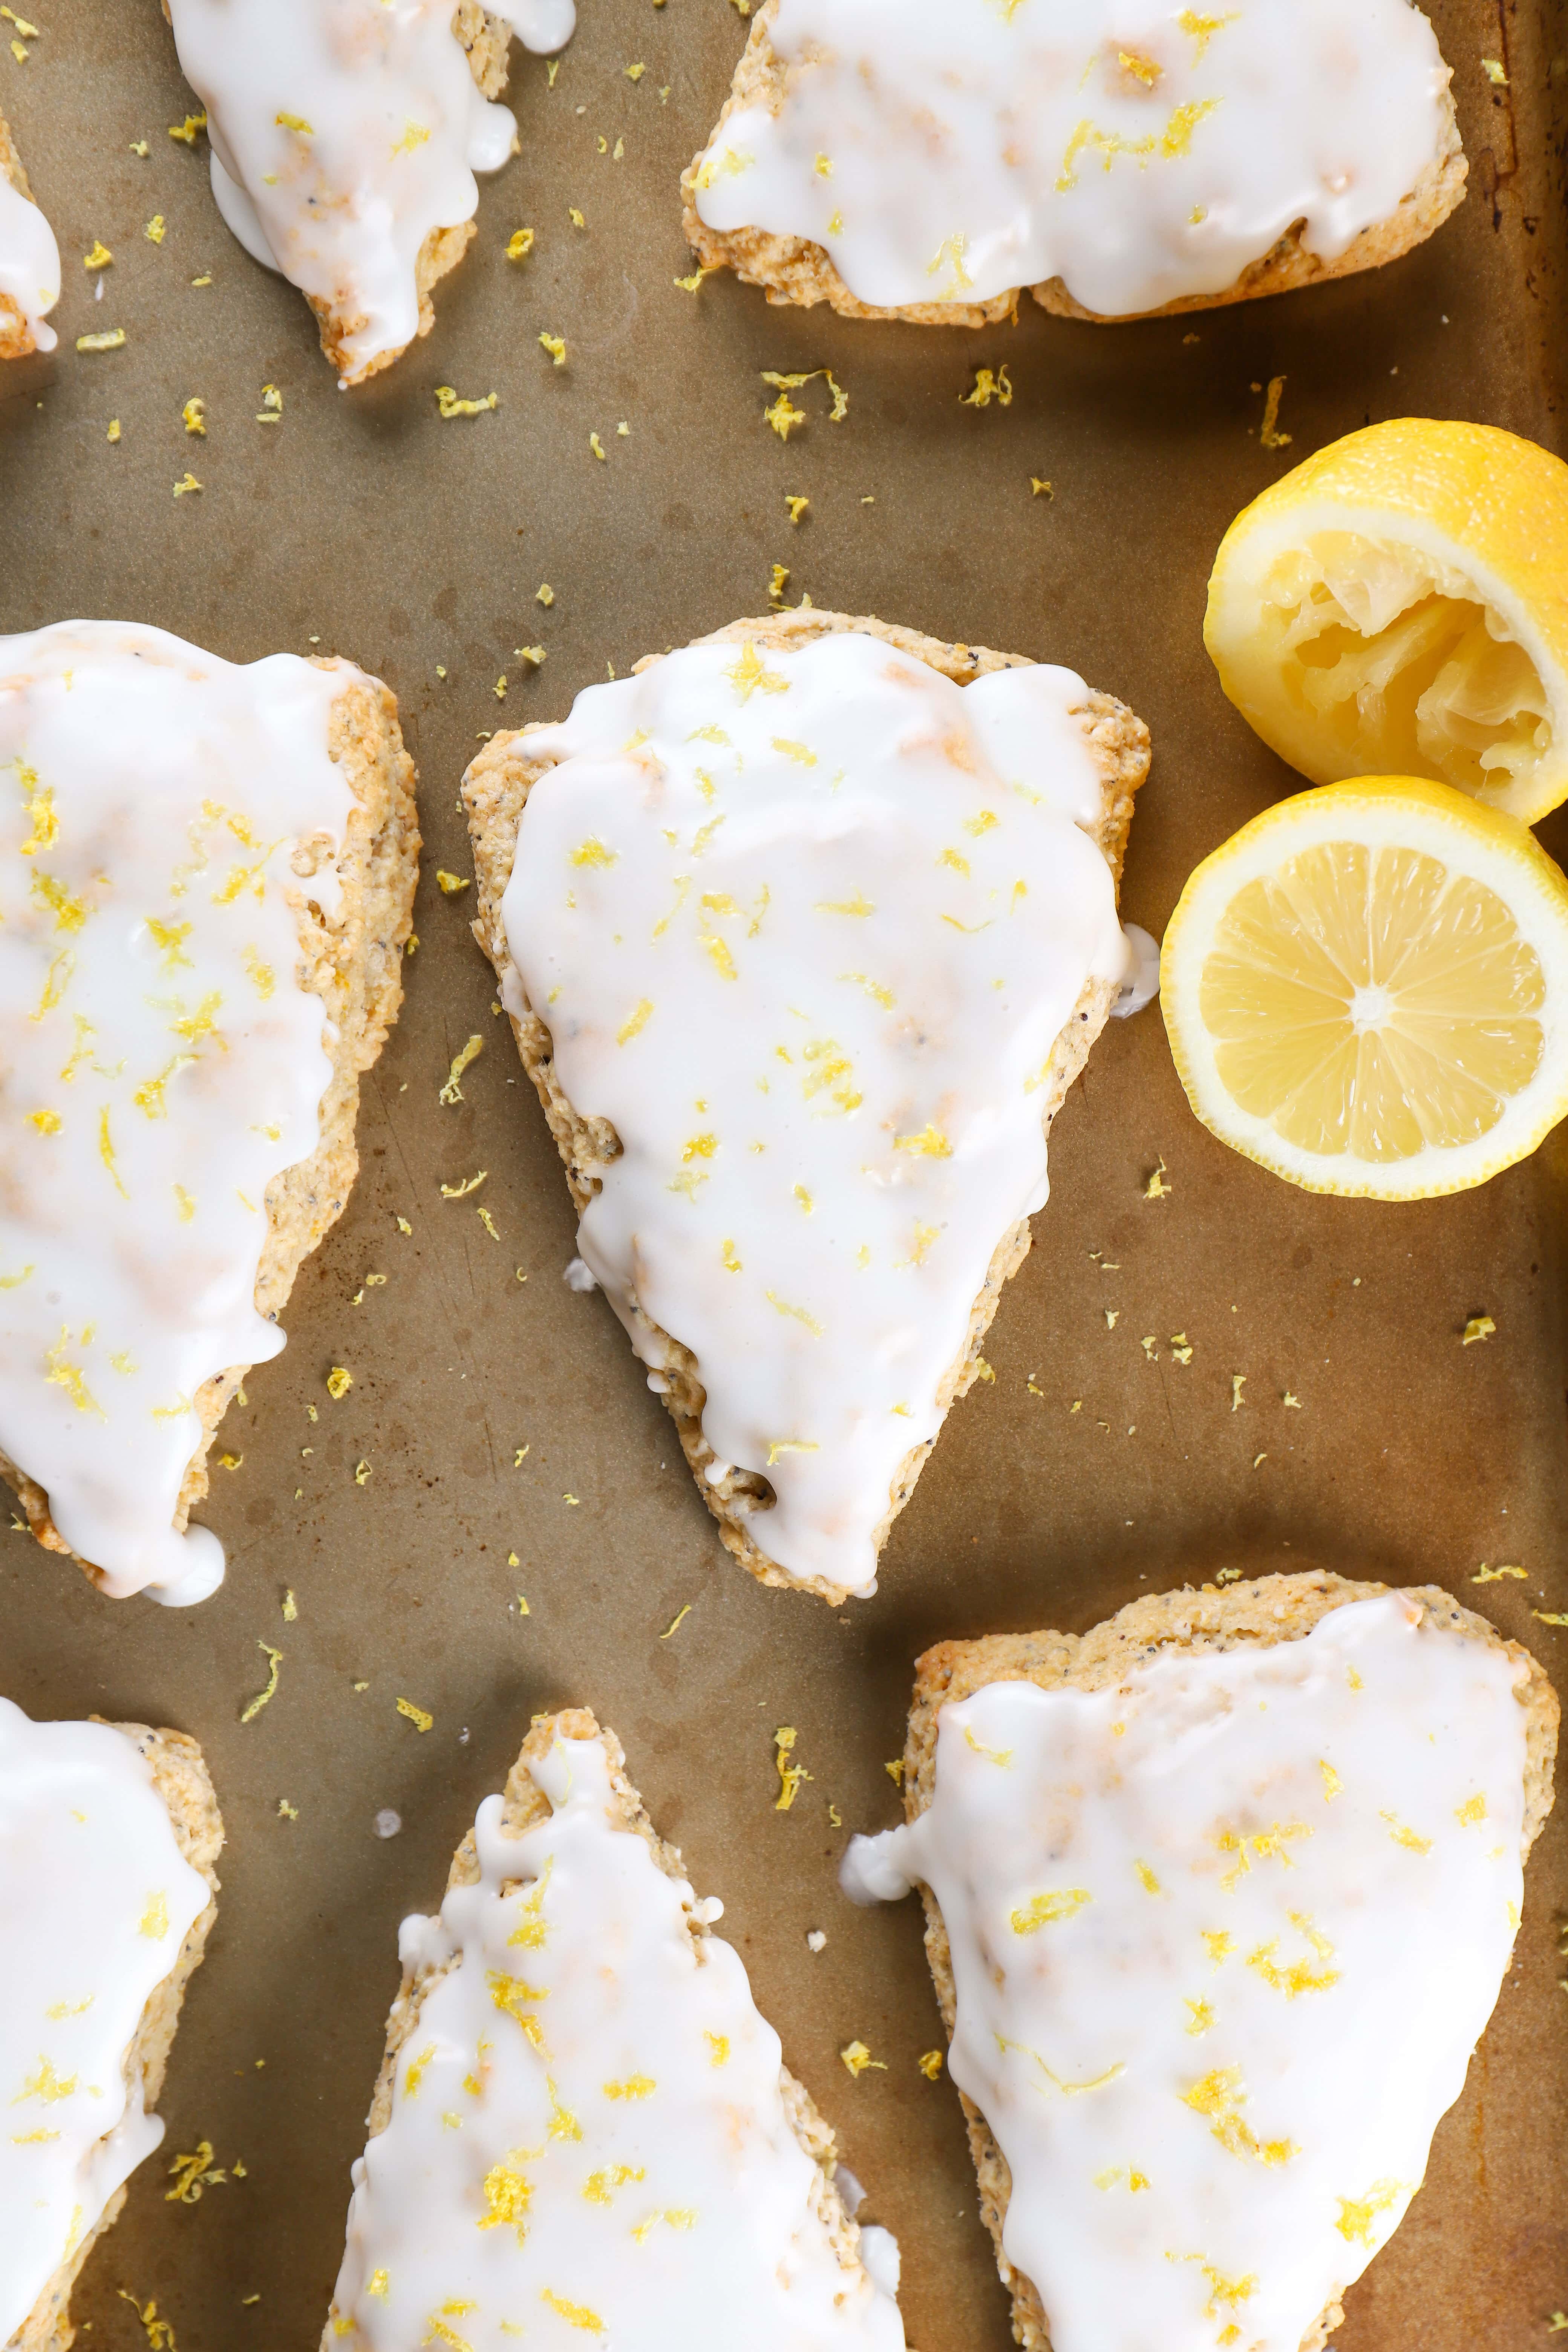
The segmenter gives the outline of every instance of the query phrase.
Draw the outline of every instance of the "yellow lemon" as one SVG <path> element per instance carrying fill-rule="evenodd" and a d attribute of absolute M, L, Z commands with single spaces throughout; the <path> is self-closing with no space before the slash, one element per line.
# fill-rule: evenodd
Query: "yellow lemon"
<path fill-rule="evenodd" d="M 1308 1190 L 1391 1200 L 1427 1197 L 1478 1184 L 1531 1152 L 1568 1109 L 1568 880 L 1520 824 L 1447 786 L 1400 776 L 1346 781 L 1300 794 L 1268 809 L 1196 868 L 1165 931 L 1161 999 L 1176 1066 L 1197 1117 L 1227 1144 Z"/>
<path fill-rule="evenodd" d="M 1313 782 L 1326 782 L 1367 773 L 1406 773 L 1443 781 L 1531 824 L 1568 797 L 1568 466 L 1534 445 L 1495 427 L 1415 419 L 1376 425 L 1327 446 L 1276 483 L 1237 518 L 1222 541 L 1211 580 L 1204 635 L 1225 691 L 1270 748 Z"/>

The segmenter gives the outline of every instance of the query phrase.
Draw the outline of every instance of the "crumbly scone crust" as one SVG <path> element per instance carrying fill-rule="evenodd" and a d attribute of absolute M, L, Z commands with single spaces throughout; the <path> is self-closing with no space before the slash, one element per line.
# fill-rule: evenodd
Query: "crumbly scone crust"
<path fill-rule="evenodd" d="M 907 1820 L 914 1821 L 929 1807 L 934 1792 L 938 1723 L 942 1708 L 998 1681 L 1027 1680 L 1043 1688 L 1103 1689 L 1165 1651 L 1225 1651 L 1302 1639 L 1332 1610 L 1389 1592 L 1388 1585 L 1314 1572 L 1142 1597 L 1082 1636 L 1047 1632 L 940 1643 L 918 1659 L 902 1777 Z M 1406 1590 L 1437 1624 L 1525 1662 L 1530 1672 L 1516 1692 L 1527 1716 L 1522 1854 L 1527 1855 L 1551 1809 L 1560 1709 L 1552 1684 L 1533 1654 L 1436 1587 Z M 1013 2298 L 1013 2333 L 1026 2352 L 1052 2352 L 1046 2316 L 1036 2285 L 1010 2263 L 1003 2248 L 1003 2230 L 1012 2190 L 1008 2164 L 978 2108 L 960 2092 L 980 2189 L 982 2216 L 994 2241 L 998 2270 Z M 928 1958 L 949 2042 L 955 2028 L 956 1997 L 947 1931 L 933 1894 L 922 1884 Z M 1344 2315 L 1336 2293 L 1299 2351 L 1321 2352 Z"/>
<path fill-rule="evenodd" d="M 4 114 L 0 111 L 0 170 L 15 188 L 27 200 L 34 201 L 31 189 L 8 123 Z"/>
<path fill-rule="evenodd" d="M 354 803 L 337 870 L 342 887 L 339 912 L 329 919 L 308 893 L 321 851 L 306 843 L 295 854 L 294 870 L 303 887 L 292 894 L 300 947 L 296 983 L 321 997 L 337 1035 L 322 1038 L 333 1067 L 320 1109 L 320 1139 L 313 1153 L 271 1180 L 264 1198 L 268 1224 L 253 1292 L 258 1312 L 276 1323 L 301 1265 L 342 1213 L 358 1171 L 355 1132 L 361 1076 L 377 1059 L 402 1002 L 402 954 L 411 928 L 420 840 L 413 790 L 414 765 L 403 744 L 395 697 L 381 681 L 366 677 L 350 680 L 331 709 L 329 742 L 331 759 L 342 764 Z M 218 1425 L 250 1367 L 238 1364 L 213 1376 L 195 1393 L 203 1434 L 185 1471 L 173 1525 L 183 1531 L 192 1508 L 208 1491 L 206 1456 Z M 34 1535 L 50 1551 L 71 1553 L 51 1518 L 46 1490 L 0 1451 L 0 1475 L 18 1495 Z M 89 1576 L 102 1580 L 96 1564 L 81 1561 Z M 312 665 L 331 671 L 341 665 L 317 658 Z"/>
<path fill-rule="evenodd" d="M 1035 299 L 1052 314 L 1106 324 L 1217 307 L 1354 273 L 1395 259 L 1431 236 L 1464 199 L 1468 169 L 1451 96 L 1446 89 L 1440 148 L 1393 214 L 1360 234 L 1337 261 L 1325 262 L 1304 247 L 1301 223 L 1294 224 L 1267 254 L 1247 267 L 1231 286 L 1216 294 L 1182 298 L 1152 310 L 1110 317 L 1086 310 L 1068 294 L 1058 277 L 1030 288 Z M 700 154 L 681 176 L 684 233 L 703 267 L 731 267 L 742 280 L 763 287 L 770 302 L 810 307 L 826 300 L 841 316 L 976 329 L 1013 316 L 1024 289 L 1011 289 L 980 304 L 915 304 L 885 309 L 864 304 L 852 295 L 822 245 L 748 226 L 726 233 L 708 227 L 695 209 L 695 176 Z M 756 15 L 713 138 L 734 110 L 759 103 L 778 113 L 784 94 L 785 71 L 769 39 L 779 0 L 767 0 Z"/>
<path fill-rule="evenodd" d="M 554 761 L 530 757 L 530 728 L 497 735 L 468 768 L 462 786 L 475 851 L 479 902 L 473 934 L 502 981 L 512 967 L 501 912 L 524 806 L 531 787 Z M 823 1578 L 792 1579 L 759 1549 L 746 1524 L 752 1511 L 768 1507 L 773 1492 L 761 1474 L 733 1469 L 715 1483 L 706 1474 L 715 1456 L 700 1428 L 706 1394 L 694 1354 L 648 1319 L 641 1325 L 664 1355 L 665 1398 L 689 1465 L 730 1551 L 760 1582 L 812 1592 L 837 1606 L 847 1593 Z M 1002 668 L 1030 667 L 1027 658 L 938 640 L 879 620 L 801 608 L 729 625 L 697 644 L 751 642 L 773 650 L 848 629 L 873 635 L 961 684 Z M 1129 709 L 1110 696 L 1089 690 L 1083 707 L 1086 736 L 1100 771 L 1103 805 L 1091 833 L 1119 885 L 1135 793 L 1149 772 L 1149 731 Z M 579 1215 L 599 1188 L 601 1170 L 622 1148 L 609 1122 L 579 1115 L 558 1083 L 547 1024 L 531 1010 L 511 1022 L 523 1064 L 541 1097 Z M 938 1390 L 942 1412 L 980 1377 L 981 1349 L 1005 1281 L 1017 1270 L 1031 1245 L 1028 1223 L 1023 1220 L 1001 1238 L 972 1311 L 966 1342 Z M 1118 990 L 1110 982 L 1089 982 L 1056 1044 L 1044 1092 L 1043 1120 L 1047 1132 L 1107 1018 Z M 935 1441 L 911 1448 L 891 1483 L 888 1508 L 873 1538 L 879 1553 Z M 637 674 L 663 657 L 651 655 L 634 666 Z"/>
<path fill-rule="evenodd" d="M 184 1858 L 205 1877 L 215 1897 L 220 1885 L 214 1866 L 224 1843 L 224 1825 L 201 1750 L 195 1740 L 176 1732 L 133 1724 L 112 1726 L 133 1742 L 151 1768 L 154 1785 L 167 1810 Z M 140 2084 L 144 2105 L 151 2110 L 158 2096 L 188 1981 L 203 1957 L 205 1942 L 216 1915 L 216 1900 L 211 1900 L 188 1932 L 174 1967 L 151 1995 L 124 2060 L 123 2074 L 128 2087 Z M 11 2339 L 5 2352 L 69 2352 L 76 2334 L 68 2307 L 76 2279 L 99 2240 L 113 2226 L 127 2199 L 125 2185 L 110 2198 L 97 2225 L 51 2278 L 19 2331 Z"/>
<path fill-rule="evenodd" d="M 0 362 L 31 354 L 37 348 L 32 331 L 20 310 L 8 296 L 0 291 Z M 0 173 L 27 201 L 36 201 L 5 114 L 0 111 Z"/>
<path fill-rule="evenodd" d="M 552 1814 L 551 1803 L 532 1778 L 531 1766 L 548 1754 L 557 1739 L 596 1739 L 605 1751 L 616 1801 L 616 1827 L 644 1838 L 661 1871 L 674 1880 L 687 1878 L 679 1850 L 660 1839 L 626 1769 L 625 1754 L 614 1732 L 601 1727 L 587 1708 L 567 1708 L 534 1718 L 505 1785 L 501 1822 L 507 1835 L 520 1837 Z M 815 2165 L 813 2209 L 850 2282 L 862 2275 L 858 2228 L 845 2207 L 834 2179 L 837 2160 L 834 2133 L 803 2085 L 783 2066 L 779 2081 L 785 2113 L 795 2137 Z M 367 2137 L 377 2137 L 390 2122 L 397 2056 L 416 2028 L 425 1998 L 447 1971 L 445 1968 L 425 1967 L 405 1977 L 389 2015 L 384 2054 L 367 2119 Z M 478 1883 L 480 1876 L 474 1833 L 470 1829 L 456 1851 L 446 1891 Z M 706 1923 L 688 1911 L 688 1927 L 699 1951 L 710 1932 Z M 335 2304 L 322 2334 L 321 2352 L 333 2352 Z"/>

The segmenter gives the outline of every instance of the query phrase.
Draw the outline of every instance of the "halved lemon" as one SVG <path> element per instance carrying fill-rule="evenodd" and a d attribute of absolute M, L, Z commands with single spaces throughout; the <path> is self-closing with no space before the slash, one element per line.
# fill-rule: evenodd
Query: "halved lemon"
<path fill-rule="evenodd" d="M 1521 824 L 1446 785 L 1389 776 L 1344 782 L 1298 795 L 1267 810 L 1194 870 L 1167 928 L 1162 955 L 1162 1004 L 1176 1066 L 1197 1117 L 1227 1144 L 1308 1190 L 1396 1201 L 1475 1186 L 1531 1152 L 1568 1110 L 1568 880 Z"/>
<path fill-rule="evenodd" d="M 1237 517 L 1222 542 L 1210 583 L 1205 636 L 1225 691 L 1270 748 L 1314 782 L 1371 773 L 1405 773 L 1445 782 L 1530 824 L 1568 797 L 1568 465 L 1500 428 L 1405 419 L 1373 426 L 1332 444 L 1282 478 Z"/>

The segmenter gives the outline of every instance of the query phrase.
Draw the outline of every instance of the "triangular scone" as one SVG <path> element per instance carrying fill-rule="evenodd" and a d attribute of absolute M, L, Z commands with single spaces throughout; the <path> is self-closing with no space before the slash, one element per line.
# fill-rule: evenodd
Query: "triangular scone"
<path fill-rule="evenodd" d="M 37 351 L 52 352 L 58 339 L 45 320 L 61 293 L 58 247 L 49 224 L 34 198 L 7 121 L 0 112 L 0 361 L 20 358 Z"/>
<path fill-rule="evenodd" d="M 1551 1806 L 1559 1704 L 1531 1654 L 1436 1589 L 1403 1591 L 1315 1573 L 1143 1598 L 1081 1638 L 1047 1633 L 942 1644 L 921 1658 L 903 1775 L 907 1825 L 850 1845 L 843 1884 L 858 1901 L 922 1889 L 930 1958 L 1016 2337 L 1031 2352 L 1317 2352 L 1342 2316 L 1338 2300 L 1393 2232 L 1423 2179 L 1434 2127 L 1456 2098 L 1508 1969 L 1522 1902 L 1522 1863 Z"/>
<path fill-rule="evenodd" d="M 224 1829 L 199 1747 L 176 1732 L 102 1722 L 36 1722 L 0 1698 L 0 2109 L 8 2119 L 0 2137 L 0 2341 L 12 2352 L 68 2352 L 74 2336 L 68 2308 L 73 2284 L 95 2242 L 120 2215 L 129 2175 L 161 2144 L 163 2126 L 149 2111 L 159 2092 L 185 1990 L 216 1916 L 216 1863 Z"/>
<path fill-rule="evenodd" d="M 351 665 L 277 655 L 242 668 L 139 624 L 70 622 L 0 641 L 0 1465 L 45 1546 L 75 1554 L 104 1591 L 190 1601 L 213 1590 L 224 1569 L 217 1538 L 185 1522 L 207 1486 L 205 1451 L 247 1368 L 284 1346 L 276 1323 L 300 1265 L 342 1211 L 358 1168 L 353 1137 L 361 1074 L 375 1061 L 398 1007 L 419 845 L 408 761 L 389 690 Z"/>
<path fill-rule="evenodd" d="M 738 624 L 580 696 L 564 725 L 496 736 L 464 779 L 480 893 L 476 935 L 490 959 L 581 1212 L 580 1247 L 672 1412 L 690 1466 L 731 1550 L 757 1577 L 839 1599 L 874 1590 L 878 1554 L 955 1397 L 982 1371 L 979 1346 L 1046 1196 L 1046 1132 L 1114 1001 L 1127 962 L 1114 892 L 1149 737 L 1131 713 L 1069 672 L 834 614 L 804 610 Z"/>
<path fill-rule="evenodd" d="M 700 2342 L 720 2352 L 902 2352 L 895 2242 L 885 2230 L 858 2230 L 836 2188 L 834 2135 L 781 2061 L 779 2039 L 755 2009 L 742 1960 L 709 1927 L 723 1906 L 694 1898 L 677 1852 L 659 1840 L 626 1774 L 620 1744 L 584 1709 L 536 1719 L 501 1795 L 487 1798 L 454 1863 L 440 1915 L 405 1919 L 399 1937 L 404 1973 L 350 2206 L 344 2256 L 322 2351 L 407 2352 L 421 2343 L 503 2352 L 517 2339 L 555 2352 L 585 2338 L 632 2352 Z"/>
<path fill-rule="evenodd" d="M 496 172 L 518 148 L 515 117 L 495 100 L 506 83 L 512 31 L 532 50 L 559 49 L 574 31 L 574 0 L 511 0 L 493 10 L 476 0 L 163 0 L 184 75 L 206 106 L 213 194 L 227 226 L 256 260 L 285 276 L 304 293 L 318 319 L 322 348 L 346 389 L 388 367 L 435 323 L 430 289 L 458 264 L 475 233 L 476 172 Z"/>
<path fill-rule="evenodd" d="M 1029 8 L 964 0 L 889 8 L 884 0 L 770 0 L 757 12 L 717 128 L 682 178 L 686 235 L 706 268 L 730 267 L 776 302 L 828 303 L 844 315 L 978 327 L 1009 315 L 1025 286 L 1048 311 L 1099 320 L 1178 312 L 1268 294 L 1388 262 L 1430 236 L 1463 198 L 1467 169 L 1445 66 L 1429 22 L 1408 0 L 1258 0 L 1229 12 L 1175 11 L 1163 0 L 1034 0 Z"/>

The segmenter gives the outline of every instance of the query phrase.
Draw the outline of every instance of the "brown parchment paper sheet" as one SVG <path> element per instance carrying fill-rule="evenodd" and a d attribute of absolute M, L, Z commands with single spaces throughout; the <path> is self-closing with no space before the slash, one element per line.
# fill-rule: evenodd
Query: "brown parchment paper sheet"
<path fill-rule="evenodd" d="M 986 1344 L 996 1378 L 957 1408 L 886 1553 L 880 1595 L 842 1612 L 756 1586 L 726 1558 L 609 1308 L 563 1286 L 574 1230 L 557 1160 L 466 929 L 471 897 L 442 898 L 435 868 L 471 871 L 455 793 L 480 730 L 564 713 L 580 686 L 765 604 L 773 562 L 816 602 L 1073 665 L 1149 720 L 1156 761 L 1132 830 L 1124 911 L 1158 933 L 1195 860 L 1296 782 L 1221 698 L 1198 635 L 1209 560 L 1234 511 L 1297 457 L 1367 420 L 1403 414 L 1482 418 L 1556 445 L 1564 316 L 1554 101 L 1568 95 L 1568 26 L 1532 1 L 1438 0 L 1472 173 L 1458 218 L 1394 270 L 1231 310 L 1112 331 L 1043 317 L 971 336 L 774 310 L 726 276 L 686 295 L 676 178 L 716 116 L 746 29 L 727 0 L 590 0 L 556 78 L 513 48 L 522 154 L 481 190 L 479 241 L 437 297 L 437 331 L 370 388 L 341 396 L 300 298 L 246 258 L 212 206 L 205 156 L 166 137 L 192 106 L 155 0 L 29 0 L 42 31 L 23 65 L 0 45 L 0 99 L 66 257 L 60 353 L 0 373 L 0 630 L 83 614 L 156 622 L 234 657 L 339 649 L 392 682 L 418 764 L 427 858 L 404 1019 L 364 1092 L 359 1190 L 293 1295 L 286 1354 L 252 1376 L 205 1513 L 230 1549 L 223 1591 L 185 1613 L 100 1600 L 77 1570 L 0 1527 L 0 1687 L 36 1716 L 101 1713 L 180 1727 L 202 1739 L 229 1826 L 220 1916 L 173 2056 L 165 2157 L 208 2140 L 247 2176 L 173 2205 L 154 2158 L 75 2298 L 98 2352 L 132 2352 L 146 2339 L 120 2288 L 156 2301 L 184 2352 L 310 2352 L 326 2310 L 406 1910 L 434 1905 L 453 1848 L 539 1708 L 581 1701 L 616 1728 L 657 1822 L 725 1913 L 764 2011 L 903 2250 L 907 2328 L 920 2352 L 1001 2352 L 1010 2337 L 952 2091 L 914 2063 L 941 2036 L 914 1906 L 857 1914 L 835 1891 L 848 1832 L 889 1823 L 913 1654 L 937 1636 L 1096 1622 L 1134 1595 L 1216 1572 L 1310 1566 L 1451 1588 L 1568 1675 L 1568 1636 L 1531 1613 L 1568 1608 L 1563 1227 L 1568 1133 L 1482 1191 L 1411 1208 L 1336 1202 L 1293 1191 L 1208 1139 L 1185 1109 L 1156 1011 L 1109 1029 L 1052 1137 L 1052 1198 Z M 1516 1967 L 1409 2219 L 1350 2299 L 1342 2352 L 1525 2352 L 1568 2298 L 1568 2021 L 1557 1924 L 1568 1907 L 1568 1814 L 1561 1809 L 1532 1861 Z M 785 446 L 763 426 L 762 370 L 829 366 L 850 396 L 837 426 L 820 382 L 795 395 L 811 420 Z M 810 1779 L 788 1815 L 773 1811 L 773 1730 L 792 1722 Z M 961 407 L 974 366 L 1006 361 L 1011 406 Z M 1260 448 L 1261 386 L 1282 373 L 1288 449 Z M 500 402 L 474 422 L 438 420 L 436 385 Z M 469 1033 L 486 1039 L 455 1108 L 436 1095 Z M 239 1712 L 267 1679 L 262 1640 L 283 1652 L 278 1696 L 247 1727 Z M 888 2067 L 851 2082 L 836 2053 L 858 2036 Z M 100 302 L 80 258 L 98 236 L 115 252 Z M 76 335 L 119 324 L 124 350 L 79 357 Z M 1525 1564 L 1529 1580 L 1472 1584 L 1482 1562 Z M 444 1202 L 438 1186 L 483 1170 L 479 1199 Z M 283 389 L 283 424 L 255 424 L 265 383 Z M 1486 1311 L 1496 1338 L 1462 1349 L 1465 1318 Z M 206 439 L 182 429 L 190 395 L 207 403 Z M 503 251 L 524 223 L 538 243 L 521 268 Z M 426 1735 L 395 1710 L 401 1695 L 434 1714 Z"/>

